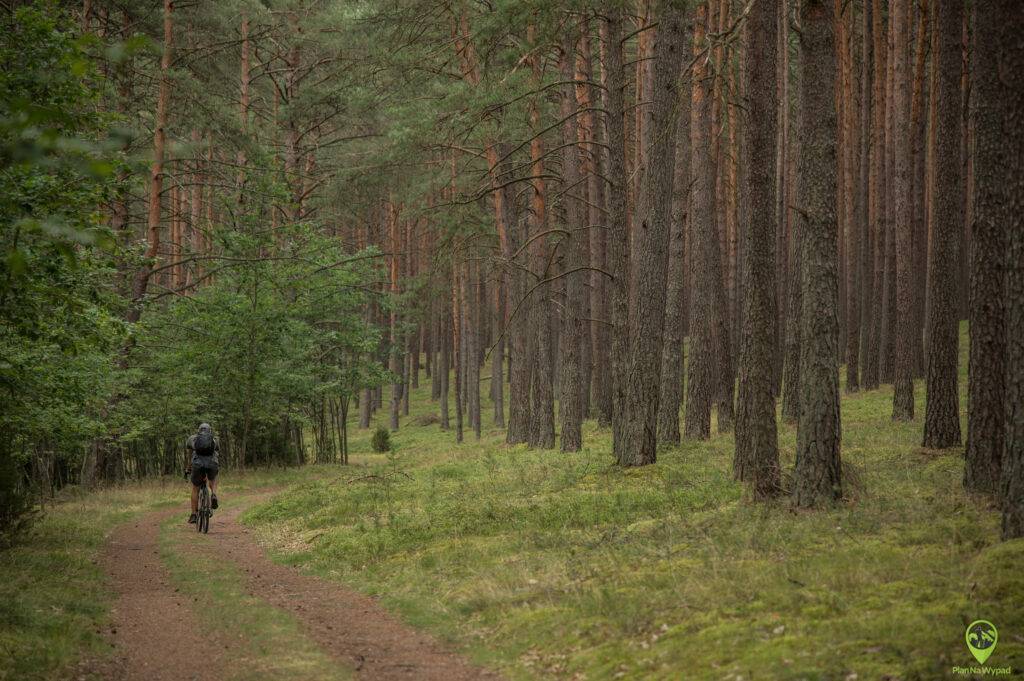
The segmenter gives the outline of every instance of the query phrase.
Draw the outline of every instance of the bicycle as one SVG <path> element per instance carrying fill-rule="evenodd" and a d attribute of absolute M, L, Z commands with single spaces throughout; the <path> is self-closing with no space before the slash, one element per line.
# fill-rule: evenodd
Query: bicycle
<path fill-rule="evenodd" d="M 203 483 L 198 492 L 198 503 L 196 524 L 197 532 L 204 533 L 208 533 L 210 517 L 212 516 L 212 494 L 207 477 L 203 475 Z M 186 472 L 186 477 L 189 477 L 189 472 Z"/>

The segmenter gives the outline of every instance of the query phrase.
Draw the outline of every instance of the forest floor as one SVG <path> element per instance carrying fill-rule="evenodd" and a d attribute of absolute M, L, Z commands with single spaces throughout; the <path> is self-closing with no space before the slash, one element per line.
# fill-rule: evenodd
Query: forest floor
<path fill-rule="evenodd" d="M 137 485 L 108 494 L 108 501 L 119 504 L 128 496 L 151 494 L 123 511 L 132 517 L 116 524 L 95 553 L 87 550 L 77 557 L 87 561 L 59 561 L 38 575 L 17 574 L 10 563 L 3 563 L 16 582 L 2 588 L 11 592 L 14 618 L 24 618 L 22 631 L 0 629 L 0 643 L 12 653 L 9 663 L 0 661 L 0 678 L 58 678 L 166 681 L 185 679 L 204 681 L 263 679 L 341 680 L 358 678 L 447 680 L 498 679 L 497 674 L 474 667 L 429 635 L 399 621 L 381 608 L 374 599 L 270 560 L 237 518 L 245 508 L 267 500 L 276 489 L 265 484 L 296 479 L 294 470 L 243 476 L 240 484 L 224 485 L 222 508 L 214 514 L 209 535 L 197 535 L 194 525 L 186 525 L 187 485 L 172 488 Z M 66 577 L 75 585 L 64 600 L 55 597 L 46 612 L 36 588 Z M 51 515 L 61 516 L 77 506 L 69 521 L 88 516 L 80 501 L 70 501 Z M 67 535 L 65 549 L 78 542 Z"/>
<path fill-rule="evenodd" d="M 468 431 L 462 446 L 436 424 L 427 381 L 422 381 L 389 456 L 370 453 L 369 431 L 353 431 L 351 465 L 223 475 L 222 506 L 205 538 L 184 523 L 184 487 L 180 479 L 131 484 L 97 495 L 70 491 L 38 522 L 28 542 L 0 555 L 0 679 L 89 678 L 299 679 L 484 677 L 489 668 L 511 679 L 926 679 L 953 678 L 952 667 L 974 664 L 964 643 L 965 624 L 980 617 L 995 622 L 1001 636 L 987 667 L 1024 669 L 1024 542 L 998 542 L 998 514 L 989 501 L 962 493 L 962 451 L 926 451 L 919 446 L 924 404 L 920 381 L 915 422 L 892 423 L 890 388 L 844 396 L 842 407 L 847 501 L 828 511 L 794 513 L 785 502 L 756 505 L 731 478 L 732 434 L 661 451 L 657 465 L 629 471 L 610 466 L 610 433 L 587 423 L 584 451 L 573 455 L 506 446 L 486 407 L 481 440 Z M 792 467 L 796 429 L 779 425 L 783 466 Z"/>

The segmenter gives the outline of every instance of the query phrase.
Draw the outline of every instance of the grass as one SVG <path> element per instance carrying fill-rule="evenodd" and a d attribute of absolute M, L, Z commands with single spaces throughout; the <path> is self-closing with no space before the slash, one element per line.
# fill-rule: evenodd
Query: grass
<path fill-rule="evenodd" d="M 97 562 L 104 539 L 113 527 L 139 513 L 177 504 L 186 509 L 188 489 L 183 479 L 165 478 L 111 487 L 98 494 L 89 494 L 75 488 L 66 489 L 33 527 L 29 536 L 12 550 L 0 552 L 0 681 L 68 678 L 76 661 L 85 656 L 109 654 L 109 647 L 101 636 L 114 595 Z M 267 471 L 226 476 L 222 489 L 230 494 L 295 480 L 302 474 L 297 471 Z"/>
<path fill-rule="evenodd" d="M 393 438 L 394 454 L 374 454 L 369 441 L 373 429 L 353 432 L 351 465 L 224 475 L 224 496 L 271 485 L 292 485 L 288 491 L 245 515 L 282 560 L 371 593 L 414 625 L 428 629 L 513 679 L 579 678 L 748 679 L 934 679 L 951 677 L 951 667 L 973 664 L 963 641 L 965 625 L 976 618 L 990 619 L 1000 629 L 998 647 L 986 666 L 1024 668 L 1024 542 L 998 542 L 998 514 L 987 501 L 962 492 L 962 450 L 929 451 L 919 448 L 924 388 L 917 382 L 917 419 L 911 423 L 892 423 L 890 388 L 843 397 L 843 462 L 858 482 L 844 503 L 820 512 L 793 512 L 785 502 L 756 505 L 731 477 L 732 435 L 661 451 L 657 465 L 626 471 L 611 465 L 610 434 L 587 422 L 584 452 L 571 455 L 506 446 L 485 409 L 484 437 L 455 446 L 453 433 L 413 422 L 436 411 L 426 386 L 413 393 L 413 412 Z M 147 510 L 185 502 L 185 484 L 171 479 L 124 485 L 95 496 L 68 489 L 33 530 L 29 541 L 0 555 L 0 680 L 69 678 L 79 657 L 109 653 L 101 635 L 114 594 L 95 563 L 105 537 L 116 524 Z M 163 559 L 176 581 L 208 598 L 215 628 L 230 625 L 248 636 L 250 651 L 237 666 L 239 678 L 259 673 L 297 678 L 331 678 L 323 655 L 299 634 L 294 620 L 246 595 L 241 575 L 228 568 L 209 571 L 176 546 L 185 529 L 168 526 L 162 533 Z M 784 466 L 792 467 L 796 431 L 782 424 L 779 437 Z"/>
<path fill-rule="evenodd" d="M 969 497 L 961 490 L 962 450 L 928 451 L 920 449 L 924 388 L 918 381 L 916 421 L 892 423 L 890 388 L 843 397 L 843 455 L 849 477 L 859 478 L 847 501 L 824 512 L 793 512 L 786 503 L 754 504 L 731 476 L 732 435 L 661 451 L 657 465 L 627 471 L 611 466 L 610 434 L 588 422 L 583 453 L 569 454 L 505 446 L 502 431 L 486 425 L 482 438 L 455 445 L 452 433 L 412 423 L 435 410 L 426 387 L 413 392 L 413 412 L 393 438 L 396 454 L 384 457 L 370 453 L 370 430 L 357 432 L 352 443 L 353 465 L 299 485 L 245 516 L 277 550 L 280 559 L 380 596 L 384 604 L 514 678 L 863 679 L 936 679 L 973 662 L 964 643 L 964 628 L 975 618 L 989 619 L 999 627 L 1000 640 L 988 666 L 1024 668 L 1024 542 L 998 542 L 998 515 L 986 500 Z M 783 424 L 779 435 L 784 467 L 792 467 L 796 430 Z"/>

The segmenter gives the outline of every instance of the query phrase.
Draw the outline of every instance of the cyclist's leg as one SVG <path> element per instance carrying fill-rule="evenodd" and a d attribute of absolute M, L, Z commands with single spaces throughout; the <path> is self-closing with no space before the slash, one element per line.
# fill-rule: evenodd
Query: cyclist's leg
<path fill-rule="evenodd" d="M 211 491 L 211 505 L 214 509 L 218 508 L 217 489 L 217 480 L 218 468 L 211 468 L 206 470 L 208 483 Z"/>
<path fill-rule="evenodd" d="M 193 466 L 190 481 L 192 486 L 191 499 L 191 505 L 192 513 L 196 513 L 198 510 L 198 501 L 199 489 L 202 485 L 205 476 L 202 468 L 197 466 Z"/>

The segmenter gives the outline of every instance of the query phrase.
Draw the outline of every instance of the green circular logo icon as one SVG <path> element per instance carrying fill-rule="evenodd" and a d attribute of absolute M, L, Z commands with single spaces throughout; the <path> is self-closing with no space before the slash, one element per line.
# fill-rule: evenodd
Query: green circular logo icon
<path fill-rule="evenodd" d="M 998 639 L 998 633 L 995 625 L 986 620 L 976 620 L 967 627 L 965 639 L 969 649 L 979 663 L 984 664 L 995 649 Z"/>

